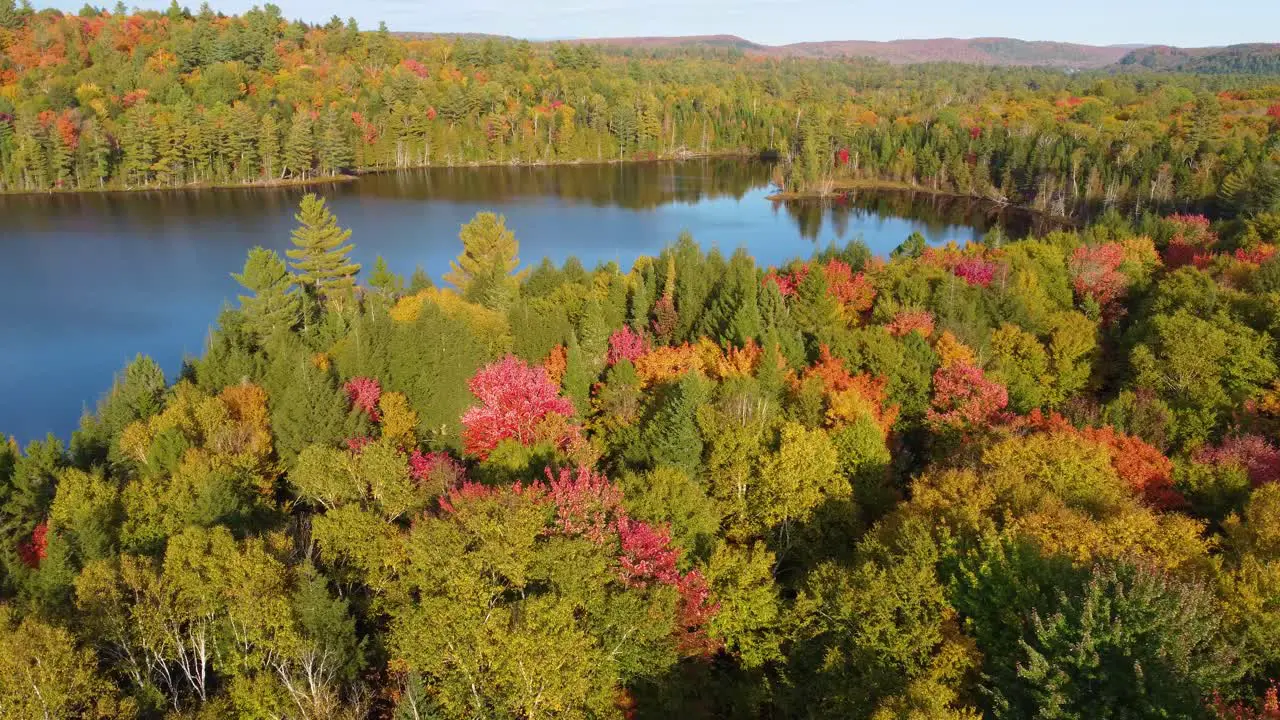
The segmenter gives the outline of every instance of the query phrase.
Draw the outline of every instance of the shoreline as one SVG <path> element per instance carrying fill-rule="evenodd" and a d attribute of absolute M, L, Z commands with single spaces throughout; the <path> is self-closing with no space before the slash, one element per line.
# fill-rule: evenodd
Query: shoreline
<path fill-rule="evenodd" d="M 829 200 L 861 190 L 879 192 L 906 192 L 981 202 L 1002 210 L 1010 210 L 1027 213 L 1047 219 L 1076 225 L 1079 221 L 1076 217 L 1055 214 L 1019 204 L 1003 202 L 984 196 L 931 188 L 917 184 L 893 180 L 883 180 L 861 178 L 834 181 L 831 191 L 824 193 L 813 191 L 782 191 L 768 195 L 765 199 L 774 202 L 790 202 L 820 200 Z"/>
<path fill-rule="evenodd" d="M 344 174 L 312 177 L 233 183 L 192 183 L 175 186 L 158 185 L 152 186 L 32 190 L 0 190 L 0 196 L 28 196 L 165 192 L 185 192 L 211 190 L 264 190 L 294 187 L 305 187 L 353 182 L 365 176 L 406 171 L 439 168 L 524 167 L 545 167 L 652 163 L 724 158 L 763 159 L 770 154 L 766 151 L 725 150 L 727 151 L 689 152 L 672 155 L 656 155 L 652 157 L 633 157 L 618 159 L 586 159 L 539 161 L 499 161 L 495 160 L 442 164 L 429 163 L 390 168 L 360 168 Z"/>

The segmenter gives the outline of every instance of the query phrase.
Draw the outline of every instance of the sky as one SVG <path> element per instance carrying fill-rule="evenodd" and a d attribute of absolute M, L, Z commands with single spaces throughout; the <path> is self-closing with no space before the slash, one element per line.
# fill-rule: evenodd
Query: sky
<path fill-rule="evenodd" d="M 1205 46 L 1252 42 L 1280 42 L 1280 0 L 923 0 L 455 0 L 446 3 L 416 0 L 275 0 L 288 18 L 321 23 L 333 15 L 355 18 L 363 28 L 376 28 L 381 20 L 395 31 L 482 32 L 534 39 L 666 35 L 734 34 L 762 44 L 783 44 L 804 41 L 996 36 L 1102 45 L 1128 43 Z M 209 0 L 213 10 L 236 14 L 254 5 L 254 0 Z M 84 0 L 36 0 L 35 6 L 77 10 Z M 125 0 L 129 7 L 164 8 L 170 0 Z M 92 4 L 112 6 L 115 0 L 98 0 Z"/>

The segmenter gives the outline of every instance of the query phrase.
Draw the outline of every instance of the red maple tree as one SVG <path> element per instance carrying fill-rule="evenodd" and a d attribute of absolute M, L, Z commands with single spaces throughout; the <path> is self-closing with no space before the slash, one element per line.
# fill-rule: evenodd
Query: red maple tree
<path fill-rule="evenodd" d="M 553 414 L 568 418 L 574 414 L 573 403 L 558 395 L 558 389 L 541 366 L 532 367 L 515 357 L 508 356 L 479 370 L 469 382 L 469 389 L 480 401 L 480 405 L 468 409 L 462 417 L 464 447 L 468 454 L 485 459 L 502 440 L 511 439 L 526 445 L 549 438 L 542 437 L 540 426 L 545 427 L 543 421 Z"/>

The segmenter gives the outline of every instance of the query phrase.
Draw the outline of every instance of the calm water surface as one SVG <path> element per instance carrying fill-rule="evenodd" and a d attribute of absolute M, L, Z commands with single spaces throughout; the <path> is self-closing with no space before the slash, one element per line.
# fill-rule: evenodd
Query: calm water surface
<path fill-rule="evenodd" d="M 222 304 L 235 301 L 238 287 L 229 274 L 240 269 L 247 251 L 256 244 L 282 251 L 287 247 L 301 188 L 0 197 L 0 403 L 0 431 L 24 442 L 52 432 L 66 439 L 86 407 L 93 407 L 118 370 L 139 352 L 157 359 L 172 379 L 185 355 L 198 354 Z M 810 255 L 816 248 L 861 237 L 876 253 L 886 253 L 916 230 L 933 242 L 973 240 L 998 223 L 1013 236 L 1027 232 L 1028 218 L 995 213 L 977 203 L 918 195 L 864 194 L 832 203 L 769 203 L 768 165 L 730 160 L 605 166 L 437 169 L 368 176 L 354 182 L 320 187 L 343 226 L 353 229 L 354 255 L 368 270 L 379 253 L 406 278 L 418 264 L 437 280 L 460 249 L 457 228 L 481 210 L 504 213 L 519 242 L 521 259 L 530 266 L 546 256 L 559 262 L 574 254 L 589 267 L 612 260 L 627 269 L 637 256 L 656 253 L 687 229 L 704 247 L 717 246 L 727 254 L 742 245 L 764 265 Z"/>

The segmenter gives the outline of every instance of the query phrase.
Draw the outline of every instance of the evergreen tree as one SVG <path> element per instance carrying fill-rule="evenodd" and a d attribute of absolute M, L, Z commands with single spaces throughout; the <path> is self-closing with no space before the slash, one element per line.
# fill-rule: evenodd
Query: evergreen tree
<path fill-rule="evenodd" d="M 829 294 L 825 271 L 816 263 L 812 263 L 809 271 L 799 285 L 791 304 L 792 314 L 800 330 L 805 334 L 810 354 L 816 356 L 817 346 L 827 339 L 832 329 L 836 327 L 839 321 L 839 309 L 835 301 Z"/>
<path fill-rule="evenodd" d="M 762 327 L 758 303 L 758 290 L 760 282 L 752 259 L 745 249 L 739 248 L 731 258 L 725 277 L 711 297 L 708 309 L 700 321 L 700 333 L 714 338 L 722 345 L 736 345 L 740 347 L 759 339 Z"/>
<path fill-rule="evenodd" d="M 351 169 L 354 164 L 354 154 L 349 137 L 343 130 L 336 111 L 331 109 L 326 115 L 324 126 L 321 138 L 320 157 L 323 172 L 327 174 L 338 174 Z"/>
<path fill-rule="evenodd" d="M 579 414 L 584 414 L 590 407 L 590 389 L 596 375 L 593 364 L 578 342 L 576 335 L 571 335 L 567 346 L 565 371 L 562 383 L 564 394 L 572 400 L 575 408 Z"/>
<path fill-rule="evenodd" d="M 278 125 L 273 114 L 268 113 L 263 116 L 259 138 L 258 149 L 261 162 L 263 178 L 269 181 L 275 179 L 281 170 L 280 141 Z"/>
<path fill-rule="evenodd" d="M 393 298 L 404 292 L 404 279 L 390 271 L 384 258 L 379 254 L 375 259 L 375 264 L 369 279 L 369 285 L 386 297 Z"/>
<path fill-rule="evenodd" d="M 353 290 L 356 274 L 362 269 L 359 264 L 349 262 L 348 256 L 353 246 L 344 244 L 350 237 L 352 231 L 338 227 L 336 217 L 328 210 L 324 200 L 311 192 L 302 199 L 299 213 L 294 216 L 301 225 L 291 233 L 295 248 L 287 251 L 291 266 L 297 273 L 298 282 L 329 300 L 339 303 Z"/>
<path fill-rule="evenodd" d="M 649 449 L 650 462 L 653 467 L 670 466 L 680 468 L 693 475 L 702 461 L 703 439 L 697 423 L 697 411 L 708 397 L 707 383 L 695 371 L 686 374 L 676 383 L 667 388 L 658 407 L 646 425 L 644 433 L 645 446 Z"/>
<path fill-rule="evenodd" d="M 299 296 L 292 290 L 293 280 L 284 262 L 275 251 L 256 246 L 250 251 L 242 273 L 232 275 L 237 282 L 252 292 L 252 296 L 239 296 L 246 328 L 261 340 L 277 332 L 290 330 L 297 325 L 301 317 L 301 304 Z"/>
<path fill-rule="evenodd" d="M 314 163 L 315 150 L 314 132 L 312 118 L 308 112 L 300 110 L 294 113 L 284 148 L 284 168 L 291 176 L 306 179 L 311 173 Z"/>
<path fill-rule="evenodd" d="M 415 294 L 423 290 L 433 288 L 434 284 L 430 277 L 421 266 L 416 266 L 414 271 L 410 277 L 410 281 L 408 291 L 411 294 Z"/>
<path fill-rule="evenodd" d="M 805 365 L 805 355 L 803 337 L 777 285 L 771 282 L 763 285 L 758 294 L 759 312 L 763 324 L 762 345 L 768 352 L 772 348 L 776 348 L 793 368 L 797 368 Z"/>
<path fill-rule="evenodd" d="M 348 403 L 345 393 L 338 387 L 329 373 L 319 368 L 303 353 L 291 353 L 278 362 L 283 365 L 271 371 L 283 379 L 282 391 L 270 395 L 271 426 L 276 437 L 276 448 L 282 460 L 289 463 L 307 446 L 313 444 L 334 445 L 343 438 L 348 412 Z"/>
<path fill-rule="evenodd" d="M 481 212 L 461 228 L 460 235 L 464 250 L 451 265 L 451 270 L 443 279 L 455 286 L 466 299 L 494 308 L 505 308 L 518 290 L 518 277 L 512 274 L 519 265 L 518 244 L 512 232 L 505 227 L 505 217 L 489 212 Z"/>

